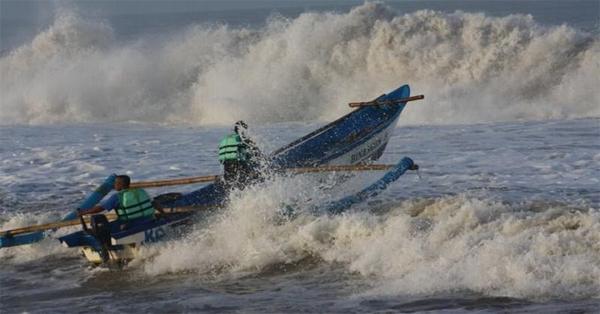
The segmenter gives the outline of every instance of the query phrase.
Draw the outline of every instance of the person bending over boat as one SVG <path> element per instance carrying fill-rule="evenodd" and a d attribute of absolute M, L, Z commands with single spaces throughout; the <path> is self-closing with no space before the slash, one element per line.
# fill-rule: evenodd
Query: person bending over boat
<path fill-rule="evenodd" d="M 224 171 L 223 177 L 226 188 L 235 188 L 242 189 L 247 185 L 258 181 L 262 179 L 261 170 L 260 172 L 261 164 L 265 160 L 264 156 L 253 141 L 247 135 L 247 130 L 248 126 L 245 122 L 240 120 L 235 123 L 233 132 L 222 139 L 219 145 L 219 162 L 223 165 Z"/>
<path fill-rule="evenodd" d="M 155 218 L 155 211 L 157 208 L 153 203 L 145 190 L 140 188 L 129 188 L 131 179 L 126 175 L 118 175 L 115 179 L 114 188 L 117 192 L 100 204 L 88 210 L 78 211 L 79 216 L 98 213 L 104 210 L 109 211 L 114 209 L 116 211 L 118 218 L 116 225 L 121 230 L 127 229 L 131 225 L 145 221 L 152 220 Z"/>

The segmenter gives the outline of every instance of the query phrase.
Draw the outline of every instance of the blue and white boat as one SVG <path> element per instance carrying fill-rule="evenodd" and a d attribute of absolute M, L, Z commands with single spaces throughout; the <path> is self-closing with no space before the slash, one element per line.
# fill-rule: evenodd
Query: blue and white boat
<path fill-rule="evenodd" d="M 342 117 L 273 152 L 269 157 L 271 167 L 278 169 L 332 165 L 369 163 L 378 159 L 383 153 L 406 102 L 396 101 L 410 97 L 410 89 L 407 84 L 379 97 L 374 101 L 380 105 L 361 107 Z M 227 193 L 221 185 L 212 183 L 204 186 L 200 189 L 179 195 L 175 198 L 161 197 L 154 200 L 168 213 L 159 218 L 142 222 L 121 231 L 105 226 L 99 231 L 82 230 L 58 238 L 66 247 L 80 247 L 86 258 L 91 262 L 97 264 L 108 261 L 115 262 L 123 262 L 136 258 L 140 246 L 159 241 L 182 233 L 180 226 L 186 224 L 200 213 L 207 213 L 206 209 L 215 209 L 221 207 L 226 201 Z M 412 160 L 405 158 L 394 167 L 380 180 L 358 194 L 328 204 L 326 208 L 333 208 L 332 213 L 338 213 L 355 203 L 363 201 L 366 196 L 375 195 L 413 166 Z M 85 201 L 85 208 L 89 208 L 96 204 L 111 188 L 114 177 L 110 177 Z M 19 238 L 3 239 L 3 246 L 9 246 L 35 242 L 40 233 L 24 234 Z M 97 229 L 109 223 L 103 215 L 96 215 L 90 225 L 89 229 Z M 83 223 L 84 229 L 89 228 Z"/>
<path fill-rule="evenodd" d="M 94 215 L 90 223 L 90 227 L 84 226 L 85 230 L 78 231 L 58 238 L 65 247 L 80 247 L 85 258 L 90 262 L 94 264 L 100 264 L 108 262 L 112 263 L 123 264 L 138 257 L 140 246 L 162 241 L 169 237 L 177 236 L 186 231 L 180 226 L 189 224 L 190 220 L 194 213 L 190 212 L 184 213 L 172 213 L 160 216 L 155 219 L 144 221 L 124 230 L 113 230 L 109 224 L 105 225 L 107 232 L 103 235 L 100 228 L 97 227 L 97 218 L 106 217 L 103 215 Z"/>
<path fill-rule="evenodd" d="M 270 156 L 272 168 L 282 168 L 312 167 L 328 165 L 353 164 L 369 163 L 380 158 L 392 134 L 400 115 L 407 103 L 403 102 L 386 105 L 361 107 L 344 116 L 273 152 Z M 190 193 L 185 194 L 176 200 L 161 202 L 162 206 L 168 208 L 204 208 L 218 206 L 224 202 L 227 194 L 220 185 L 210 184 Z M 393 101 L 399 99 L 407 99 L 410 95 L 410 89 L 408 85 L 404 85 L 389 93 L 383 95 L 374 100 L 378 102 Z"/>

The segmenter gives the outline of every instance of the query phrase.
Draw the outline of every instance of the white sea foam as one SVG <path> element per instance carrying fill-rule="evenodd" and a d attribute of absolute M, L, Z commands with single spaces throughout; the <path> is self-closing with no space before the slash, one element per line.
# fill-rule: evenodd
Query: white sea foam
<path fill-rule="evenodd" d="M 394 162 L 406 154 L 421 165 L 421 180 L 413 173 L 407 174 L 380 196 L 354 208 L 354 212 L 339 216 L 309 215 L 306 210 L 357 191 L 379 177 L 382 173 L 361 174 L 347 182 L 323 190 L 313 175 L 283 179 L 233 195 L 232 205 L 212 219 L 198 222 L 190 235 L 183 239 L 147 247 L 144 258 L 135 262 L 130 269 L 144 272 L 160 282 L 163 273 L 191 272 L 203 280 L 206 273 L 220 277 L 265 276 L 282 264 L 295 263 L 303 267 L 303 260 L 322 261 L 319 266 L 339 265 L 340 270 L 358 274 L 362 285 L 373 283 L 373 290 L 358 289 L 358 294 L 402 296 L 409 294 L 433 295 L 460 290 L 480 292 L 484 295 L 524 297 L 530 299 L 565 299 L 599 295 L 599 189 L 598 118 L 569 121 L 499 123 L 452 126 L 426 126 L 397 128 L 380 162 Z M 80 126 L 2 127 L 0 141 L 5 150 L 0 153 L 0 230 L 57 220 L 72 209 L 110 173 L 134 172 L 133 180 L 142 180 L 220 173 L 215 147 L 226 128 L 160 128 L 150 125 L 86 125 Z M 1 263 L 19 264 L 48 259 L 74 267 L 73 273 L 86 261 L 61 257 L 78 255 L 79 250 L 63 248 L 54 238 L 40 244 L 0 250 Z M 311 126 L 286 123 L 260 129 L 259 135 L 276 148 L 311 130 Z M 277 214 L 283 203 L 299 208 L 301 216 L 288 222 Z M 151 196 L 178 190 L 170 187 L 161 190 L 148 189 Z M 184 186 L 180 191 L 194 190 L 199 186 Z M 60 229 L 61 234 L 79 229 Z"/>
<path fill-rule="evenodd" d="M 78 253 L 61 245 L 56 239 L 58 236 L 63 235 L 67 232 L 72 230 L 72 228 L 64 228 L 56 232 L 48 232 L 49 236 L 44 239 L 40 242 L 34 245 L 26 245 L 0 249 L 0 259 L 4 262 L 17 264 L 37 260 L 44 257 L 60 254 L 64 256 L 73 256 Z M 0 230 L 8 230 L 28 226 L 58 221 L 60 218 L 56 212 L 43 212 L 34 216 L 29 214 L 15 213 L 3 213 L 0 222 Z"/>
<path fill-rule="evenodd" d="M 272 186 L 235 195 L 230 208 L 214 222 L 201 225 L 184 240 L 152 248 L 146 252 L 148 259 L 142 266 L 147 273 L 153 275 L 172 272 L 196 272 L 213 275 L 238 276 L 250 273 L 259 273 L 275 264 L 295 263 L 309 257 L 342 264 L 347 270 L 374 279 L 377 285 L 365 294 L 388 295 L 406 295 L 431 294 L 465 290 L 495 296 L 507 296 L 534 299 L 593 297 L 600 296 L 600 213 L 597 208 L 570 208 L 564 205 L 535 203 L 509 204 L 466 194 L 429 199 L 414 199 L 400 203 L 388 211 L 373 212 L 362 210 L 335 216 L 301 214 L 296 220 L 286 221 L 278 216 L 277 209 L 294 197 L 294 186 L 303 192 L 310 184 L 295 182 L 278 182 Z M 309 200 L 317 204 L 333 196 L 317 200 L 323 193 L 315 191 L 300 196 L 295 206 L 301 210 L 310 207 Z"/>
<path fill-rule="evenodd" d="M 70 11 L 59 12 L 53 25 L 36 36 L 32 42 L 12 51 L 0 59 L 1 124 L 106 121 L 184 122 L 194 124 L 219 124 L 241 119 L 264 122 L 299 120 L 330 119 L 348 111 L 346 102 L 371 99 L 404 83 L 412 84 L 413 92 L 426 94 L 426 100 L 407 111 L 404 121 L 419 124 L 442 123 L 465 123 L 503 120 L 590 117 L 600 116 L 600 94 L 598 78 L 600 71 L 600 42 L 598 38 L 567 26 L 548 27 L 540 25 L 529 15 L 513 15 L 498 17 L 459 12 L 450 14 L 426 10 L 407 14 L 397 13 L 379 3 L 367 3 L 346 13 L 305 13 L 293 19 L 274 16 L 260 29 L 233 28 L 226 25 L 195 25 L 178 34 L 153 40 L 146 37 L 130 42 L 118 42 L 106 22 L 85 20 Z"/>

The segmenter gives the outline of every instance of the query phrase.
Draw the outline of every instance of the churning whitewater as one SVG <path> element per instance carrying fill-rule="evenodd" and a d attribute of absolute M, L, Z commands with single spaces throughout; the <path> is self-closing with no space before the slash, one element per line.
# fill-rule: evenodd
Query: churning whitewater
<path fill-rule="evenodd" d="M 333 290 L 351 285 L 350 300 L 395 297 L 445 295 L 465 291 L 491 297 L 507 297 L 534 301 L 571 300 L 600 297 L 600 217 L 598 118 L 568 121 L 530 122 L 398 128 L 381 162 L 392 162 L 401 154 L 410 155 L 422 165 L 421 176 L 407 175 L 379 197 L 354 207 L 347 214 L 332 216 L 312 210 L 322 204 L 358 190 L 377 178 L 379 174 L 362 174 L 341 185 L 323 186 L 323 178 L 305 175 L 288 178 L 274 178 L 266 183 L 232 195 L 229 207 L 218 214 L 196 222 L 191 233 L 184 237 L 146 248 L 141 259 L 134 261 L 123 271 L 136 280 L 191 277 L 206 282 L 246 281 L 255 278 L 273 280 L 288 270 L 297 275 L 337 265 L 331 274 L 321 274 L 326 281 L 345 273 L 357 275 L 359 279 L 341 279 Z M 1 145 L 10 149 L 4 152 L 1 177 L 3 214 L 0 229 L 56 220 L 71 208 L 110 171 L 131 174 L 136 179 L 176 177 L 220 172 L 212 146 L 226 128 L 171 128 L 132 124 L 107 129 L 101 125 L 21 128 L 4 127 Z M 61 247 L 55 238 L 70 231 L 63 230 L 38 245 L 2 249 L 0 253 L 8 268 L 24 269 L 42 267 L 48 263 L 65 273 L 81 272 L 69 285 L 84 285 L 97 271 L 83 269 L 77 252 Z M 284 123 L 256 129 L 255 137 L 263 142 L 270 137 L 275 147 L 287 142 L 298 132 L 307 133 L 312 127 Z M 285 205 L 292 205 L 299 215 L 291 220 L 280 214 Z M 188 142 L 194 153 L 178 154 L 175 146 Z M 30 135 L 42 131 L 50 137 L 44 142 Z M 122 141 L 130 144 L 119 148 Z"/>
<path fill-rule="evenodd" d="M 399 78 L 409 79 L 412 87 L 427 95 L 432 106 L 417 106 L 406 112 L 403 122 L 414 124 L 442 124 L 600 116 L 600 91 L 597 87 L 597 75 L 600 71 L 600 42 L 597 36 L 564 25 L 558 26 L 541 26 L 529 15 L 514 14 L 503 17 L 489 17 L 482 13 L 446 13 L 424 10 L 403 14 L 378 3 L 367 3 L 346 13 L 306 12 L 293 19 L 274 14 L 260 27 L 232 27 L 225 24 L 198 24 L 172 35 L 143 36 L 134 40 L 118 41 L 107 21 L 83 19 L 73 10 L 59 10 L 52 25 L 41 32 L 30 42 L 5 54 L 0 60 L 0 92 L 3 96 L 0 124 L 40 124 L 60 122 L 113 122 L 136 121 L 209 125 L 229 123 L 241 118 L 261 123 L 268 122 L 308 120 L 330 120 L 346 112 L 345 104 L 351 101 L 372 99 L 374 91 L 386 91 L 397 86 Z"/>
<path fill-rule="evenodd" d="M 263 190 L 260 194 L 246 195 L 258 204 L 250 207 L 247 199 L 231 207 L 227 214 L 218 221 L 201 227 L 184 241 L 174 241 L 162 247 L 152 249 L 157 256 L 143 266 L 147 274 L 156 275 L 168 272 L 182 272 L 191 270 L 210 275 L 221 272 L 236 274 L 255 273 L 279 264 L 294 264 L 313 257 L 328 263 L 341 262 L 350 271 L 378 281 L 376 287 L 366 293 L 380 295 L 413 294 L 433 294 L 459 290 L 472 291 L 486 295 L 536 299 L 600 297 L 600 230 L 600 212 L 592 208 L 571 208 L 563 204 L 540 204 L 540 213 L 534 204 L 509 204 L 461 195 L 436 199 L 413 200 L 402 202 L 378 215 L 365 211 L 338 216 L 302 217 L 288 223 L 280 224 L 273 198 L 266 197 Z"/>
<path fill-rule="evenodd" d="M 56 230 L 40 243 L 0 249 L 0 312 L 62 313 L 101 310 L 132 313 L 173 312 L 329 312 L 448 311 L 599 312 L 600 296 L 600 38 L 592 25 L 580 30 L 571 20 L 545 25 L 532 15 L 505 12 L 524 12 L 539 2 L 436 2 L 439 7 L 483 5 L 485 13 L 413 9 L 404 13 L 402 6 L 429 6 L 428 1 L 401 1 L 390 6 L 370 2 L 342 11 L 302 11 L 296 15 L 271 13 L 267 19 L 255 24 L 195 22 L 170 33 L 144 29 L 139 36 L 122 36 L 124 30 L 108 19 L 92 18 L 74 9 L 59 9 L 51 23 L 21 45 L 0 53 L 0 230 L 56 221 L 73 209 L 111 173 L 128 174 L 136 181 L 220 174 L 217 145 L 236 120 L 247 120 L 251 136 L 266 154 L 349 112 L 348 101 L 368 101 L 403 84 L 410 84 L 412 94 L 425 94 L 425 100 L 407 104 L 379 163 L 391 164 L 408 155 L 422 168 L 406 174 L 384 192 L 338 216 L 323 212 L 327 203 L 355 193 L 381 177 L 382 172 L 357 172 L 341 183 L 338 174 L 277 176 L 242 191 L 234 191 L 227 206 L 214 214 L 197 218 L 186 235 L 142 248 L 141 256 L 119 270 L 88 266 L 77 250 L 63 247 L 56 238 L 81 229 L 77 226 Z M 582 17 L 580 5 L 597 9 L 593 1 L 570 1 L 568 11 L 556 1 L 539 1 L 542 14 Z M 155 18 L 165 25 L 187 13 L 125 14 L 135 24 L 135 19 Z M 199 189 L 200 185 L 148 189 L 151 196 Z M 239 21 L 257 12 L 226 8 Z M 508 11 L 501 7 L 508 3 L 516 7 Z M 281 214 L 291 207 L 295 216 Z"/>

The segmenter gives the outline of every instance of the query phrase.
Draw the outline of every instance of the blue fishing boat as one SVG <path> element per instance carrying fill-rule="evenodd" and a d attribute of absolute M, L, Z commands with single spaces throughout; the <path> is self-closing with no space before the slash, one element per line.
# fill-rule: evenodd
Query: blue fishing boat
<path fill-rule="evenodd" d="M 140 252 L 140 246 L 172 238 L 186 232 L 186 228 L 182 227 L 188 225 L 192 218 L 199 219 L 198 215 L 207 214 L 207 211 L 188 211 L 180 213 L 176 212 L 159 215 L 157 219 L 143 222 L 125 230 L 112 232 L 103 232 L 102 227 L 98 227 L 97 219 L 101 218 L 99 223 L 103 224 L 107 222 L 102 214 L 93 216 L 90 224 L 93 232 L 86 230 L 78 231 L 62 237 L 58 239 L 67 247 L 81 247 L 83 254 L 89 262 L 96 264 L 109 263 L 121 265 L 136 258 Z M 419 168 L 409 157 L 404 157 L 395 165 L 388 170 L 385 175 L 375 182 L 357 193 L 335 200 L 309 210 L 315 214 L 325 213 L 334 215 L 342 213 L 354 205 L 376 196 L 398 179 L 408 170 L 415 170 Z M 294 209 L 289 206 L 280 210 L 282 217 L 293 218 L 296 214 Z"/>
<path fill-rule="evenodd" d="M 175 236 L 180 234 L 185 231 L 181 227 L 182 224 L 188 224 L 193 213 L 189 212 L 186 213 L 172 213 L 164 215 L 160 215 L 155 219 L 143 221 L 128 229 L 113 231 L 104 215 L 93 215 L 89 227 L 83 222 L 84 230 L 79 231 L 60 237 L 59 240 L 65 247 L 80 247 L 85 258 L 90 262 L 94 264 L 110 263 L 123 264 L 136 258 L 139 253 L 139 246 L 162 241 L 169 237 Z"/>
<path fill-rule="evenodd" d="M 377 160 L 383 153 L 406 102 L 394 102 L 394 100 L 405 99 L 410 96 L 410 89 L 408 85 L 403 85 L 397 89 L 374 100 L 375 103 L 383 103 L 383 105 L 373 106 L 363 106 L 340 118 L 273 152 L 270 157 L 272 167 L 281 169 L 303 167 L 312 167 L 325 165 L 356 164 L 366 163 Z M 218 206 L 224 202 L 227 195 L 222 186 L 217 184 L 210 184 L 195 191 L 182 195 L 177 199 L 160 202 L 164 208 L 202 208 Z M 385 104 L 388 100 L 391 104 Z"/>
<path fill-rule="evenodd" d="M 348 114 L 294 141 L 270 154 L 269 163 L 272 168 L 280 169 L 334 165 L 353 165 L 369 163 L 378 159 L 383 153 L 398 119 L 406 104 L 403 100 L 410 97 L 410 89 L 407 84 L 379 97 L 366 106 L 362 106 Z M 125 230 L 111 230 L 109 222 L 104 215 L 95 215 L 88 226 L 82 219 L 83 230 L 58 238 L 66 247 L 80 247 L 88 260 L 93 263 L 101 263 L 109 261 L 122 262 L 135 258 L 140 246 L 174 236 L 182 232 L 180 226 L 189 223 L 191 218 L 221 206 L 226 202 L 227 192 L 221 184 L 211 183 L 189 193 L 160 196 L 154 200 L 165 212 L 156 219 L 145 221 Z M 339 213 L 355 203 L 363 201 L 366 197 L 376 195 L 413 166 L 412 160 L 403 159 L 380 180 L 360 193 L 330 203 L 325 208 L 332 208 L 331 213 Z M 1 247 L 31 243 L 39 240 L 41 233 L 36 232 L 15 236 L 1 236 Z M 85 209 L 92 207 L 109 191 L 115 176 L 110 176 L 83 204 Z M 72 218 L 71 214 L 64 218 Z"/>

